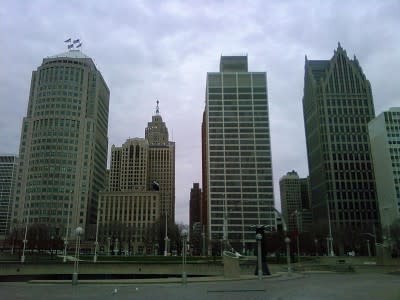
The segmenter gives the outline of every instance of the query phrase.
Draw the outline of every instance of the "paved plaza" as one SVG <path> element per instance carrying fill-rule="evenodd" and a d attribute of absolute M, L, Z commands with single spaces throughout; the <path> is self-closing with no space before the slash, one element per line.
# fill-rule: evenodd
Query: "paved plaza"
<path fill-rule="evenodd" d="M 327 300 L 339 299 L 344 300 L 354 299 L 359 300 L 400 300 L 400 274 L 354 274 L 315 273 L 298 275 L 289 278 L 285 276 L 264 279 L 261 281 L 255 280 L 191 282 L 186 285 L 174 283 L 165 284 L 161 283 L 146 284 L 142 283 L 123 284 L 119 282 L 104 284 L 88 284 L 82 283 L 77 286 L 73 286 L 69 284 L 29 283 L 0 283 L 0 299 L 114 299 L 176 299 L 180 300 L 189 299 L 216 299 L 220 300 L 227 299 L 231 300 L 238 299 L 290 300 L 312 300 L 316 299 Z"/>

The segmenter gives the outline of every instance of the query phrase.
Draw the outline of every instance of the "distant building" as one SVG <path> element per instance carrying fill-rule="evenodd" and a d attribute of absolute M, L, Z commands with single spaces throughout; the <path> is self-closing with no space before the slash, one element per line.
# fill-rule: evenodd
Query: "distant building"
<path fill-rule="evenodd" d="M 158 100 L 157 102 L 156 114 L 152 116 L 152 120 L 145 129 L 145 138 L 148 142 L 149 146 L 149 165 L 148 174 L 150 182 L 156 181 L 159 185 L 160 199 L 160 211 L 161 215 L 166 216 L 174 223 L 175 221 L 175 142 L 169 140 L 168 130 L 159 112 Z"/>
<path fill-rule="evenodd" d="M 192 228 L 195 223 L 201 223 L 201 199 L 202 193 L 198 183 L 193 183 L 193 186 L 190 192 L 189 211 L 189 229 L 191 233 Z"/>
<path fill-rule="evenodd" d="M 15 188 L 17 165 L 18 167 L 18 161 L 17 156 L 13 155 L 0 155 L 0 240 L 6 239 L 9 233 L 10 227 L 10 221 L 11 213 L 13 202 L 13 195 Z"/>
<path fill-rule="evenodd" d="M 79 226 L 87 228 L 89 224 L 95 224 L 98 204 L 99 191 L 104 190 L 108 143 L 108 121 L 110 92 L 107 85 L 92 59 L 78 50 L 71 50 L 64 53 L 44 58 L 42 64 L 32 74 L 27 112 L 22 124 L 17 183 L 12 218 L 12 226 L 22 226 L 27 223 L 40 223 L 49 226 L 52 235 L 58 238 L 65 238 L 67 223 L 71 234 L 75 233 L 74 229 Z"/>
<path fill-rule="evenodd" d="M 388 227 L 396 220 L 400 218 L 400 108 L 396 107 L 384 112 L 379 115 L 368 124 L 369 130 L 369 135 L 374 168 L 379 208 L 381 224 L 385 235 Z"/>
<path fill-rule="evenodd" d="M 296 232 L 312 231 L 312 216 L 309 203 L 310 203 L 309 183 L 308 178 L 299 178 L 299 177 L 296 171 L 291 171 L 281 178 L 279 182 L 280 187 L 281 205 L 282 213 L 287 223 L 289 233 L 290 232 L 298 231 Z"/>
<path fill-rule="evenodd" d="M 124 251 L 136 254 L 153 254 L 159 252 L 160 240 L 161 235 L 160 228 L 161 223 L 164 224 L 166 213 L 174 222 L 174 215 L 175 199 L 175 143 L 168 141 L 168 131 L 158 112 L 158 100 L 156 114 L 152 119 L 145 131 L 146 138 L 130 138 L 120 147 L 112 146 L 109 176 L 108 190 L 100 193 L 99 220 L 99 240 L 105 251 Z"/>
<path fill-rule="evenodd" d="M 209 72 L 207 76 L 205 109 L 202 128 L 203 162 L 203 185 L 205 196 L 203 203 L 208 208 L 208 237 L 215 250 L 220 249 L 220 240 L 227 241 L 237 251 L 244 252 L 255 247 L 254 231 L 250 226 L 259 224 L 275 226 L 272 172 L 266 73 L 262 72 L 249 72 L 247 56 L 221 56 L 219 72 Z"/>
<path fill-rule="evenodd" d="M 377 206 L 375 185 L 369 141 L 367 124 L 374 118 L 374 108 L 371 87 L 357 59 L 349 59 L 346 52 L 339 44 L 331 60 L 310 60 L 306 57 L 305 66 L 303 108 L 309 171 L 313 217 L 318 236 L 328 236 L 332 233 L 335 246 L 342 252 L 354 249 L 356 241 L 352 237 L 352 232 L 371 232 L 373 226 L 378 224 Z"/>

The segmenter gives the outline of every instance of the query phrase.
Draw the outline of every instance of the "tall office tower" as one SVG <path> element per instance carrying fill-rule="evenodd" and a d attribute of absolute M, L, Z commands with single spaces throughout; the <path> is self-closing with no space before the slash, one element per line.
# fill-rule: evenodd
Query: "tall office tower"
<path fill-rule="evenodd" d="M 78 50 L 71 50 L 65 53 L 44 58 L 42 64 L 32 75 L 27 115 L 23 120 L 21 136 L 18 173 L 15 201 L 12 219 L 14 226 L 23 223 L 40 223 L 49 225 L 54 234 L 63 237 L 68 223 L 71 230 L 79 226 L 83 227 L 96 221 L 98 195 L 99 191 L 104 189 L 107 158 L 108 136 L 109 90 L 100 72 L 96 67 L 92 59 Z"/>
<path fill-rule="evenodd" d="M 158 183 L 161 201 L 161 214 L 168 217 L 173 223 L 175 220 L 175 142 L 169 141 L 168 130 L 159 112 L 159 101 L 157 100 L 156 114 L 152 116 L 152 121 L 150 122 L 145 130 L 145 137 L 149 144 L 149 167 L 148 174 L 150 183 L 154 182 Z"/>
<path fill-rule="evenodd" d="M 193 183 L 193 186 L 190 192 L 189 210 L 189 230 L 192 231 L 194 223 L 201 223 L 201 199 L 202 193 L 198 183 Z"/>
<path fill-rule="evenodd" d="M 330 60 L 309 60 L 305 57 L 305 67 L 303 109 L 310 180 L 313 216 L 315 224 L 315 228 L 319 230 L 319 234 L 335 238 L 335 244 L 339 246 L 340 253 L 345 248 L 350 250 L 354 249 L 351 232 L 369 229 L 378 222 L 375 187 L 368 135 L 367 123 L 374 118 L 374 110 L 371 87 L 362 70 L 357 59 L 349 59 L 345 50 L 339 45 L 333 56 Z"/>
<path fill-rule="evenodd" d="M 111 146 L 111 157 L 109 177 L 109 190 L 100 193 L 100 201 L 98 214 L 99 238 L 99 243 L 107 248 L 128 250 L 137 253 L 155 253 L 151 250 L 158 242 L 158 228 L 157 223 L 160 217 L 160 193 L 154 190 L 148 178 L 149 160 L 149 144 L 147 140 L 142 138 L 133 138 L 128 140 L 120 147 Z"/>
<path fill-rule="evenodd" d="M 282 213 L 284 218 L 287 222 L 288 231 L 292 232 L 295 231 L 302 232 L 311 230 L 312 221 L 311 216 L 310 206 L 308 178 L 300 178 L 295 170 L 293 170 L 281 178 L 279 182 L 280 187 L 281 207 Z"/>
<path fill-rule="evenodd" d="M 205 239 L 201 237 L 204 233 L 205 226 L 201 222 L 201 210 L 202 192 L 199 186 L 199 183 L 193 183 L 193 187 L 192 187 L 190 192 L 189 211 L 189 232 L 190 242 L 193 254 L 197 255 L 201 254 L 203 249 L 202 245 L 205 241 Z"/>
<path fill-rule="evenodd" d="M 207 140 L 206 119 L 207 115 L 205 110 L 203 113 L 203 118 L 201 130 L 202 142 L 202 188 L 201 211 L 201 223 L 204 225 L 208 226 L 208 176 L 207 167 L 208 163 L 207 154 Z M 209 241 L 208 237 L 207 235 L 206 241 Z M 208 234 L 206 230 L 206 235 Z"/>
<path fill-rule="evenodd" d="M 384 234 L 386 235 L 388 227 L 397 219 L 400 218 L 400 108 L 396 107 L 384 112 L 379 115 L 368 124 L 370 141 L 375 175 L 378 203 L 379 205 L 380 220 Z"/>
<path fill-rule="evenodd" d="M 239 251 L 245 251 L 255 246 L 255 232 L 251 226 L 259 224 L 270 226 L 275 226 L 273 189 L 270 142 L 266 76 L 266 72 L 248 72 L 247 56 L 222 56 L 220 62 L 220 72 L 207 73 L 206 98 L 203 143 L 206 148 L 206 163 L 202 170 L 206 172 L 207 188 L 208 216 L 208 235 L 215 249 L 221 249 L 219 244 L 221 239 Z"/>
<path fill-rule="evenodd" d="M 10 225 L 10 220 L 11 212 L 13 201 L 13 195 L 15 187 L 16 175 L 18 160 L 16 156 L 12 155 L 0 155 L 0 240 L 5 240 L 5 239 L 9 233 Z"/>

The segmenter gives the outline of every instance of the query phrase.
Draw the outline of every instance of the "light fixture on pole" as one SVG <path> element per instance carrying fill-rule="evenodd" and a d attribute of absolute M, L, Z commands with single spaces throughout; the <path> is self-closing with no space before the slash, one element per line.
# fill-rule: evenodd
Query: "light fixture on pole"
<path fill-rule="evenodd" d="M 98 256 L 97 258 L 98 243 L 99 245 L 98 240 L 98 236 L 99 222 L 99 218 L 100 212 L 99 214 L 100 209 L 100 207 L 97 212 L 97 216 L 96 231 L 96 236 L 94 245 L 95 245 L 93 261 L 95 264 L 97 261 Z"/>
<path fill-rule="evenodd" d="M 287 270 L 288 276 L 291 276 L 291 270 L 290 253 L 290 238 L 288 237 L 287 236 L 284 240 L 286 244 L 286 249 L 287 265 Z"/>
<path fill-rule="evenodd" d="M 75 255 L 74 266 L 74 270 L 72 278 L 72 283 L 73 285 L 77 285 L 78 283 L 79 265 L 80 245 L 80 242 L 81 236 L 83 233 L 83 228 L 81 227 L 77 227 L 75 231 L 76 236 Z"/>
<path fill-rule="evenodd" d="M 315 238 L 314 240 L 315 246 L 315 255 L 318 256 L 318 239 Z"/>
<path fill-rule="evenodd" d="M 168 225 L 167 220 L 168 216 L 166 210 L 165 212 L 165 230 L 164 247 L 164 256 L 168 256 L 168 239 L 169 241 L 168 234 Z"/>
<path fill-rule="evenodd" d="M 262 235 L 261 233 L 257 233 L 256 236 L 257 245 L 258 249 L 257 253 L 258 271 L 258 279 L 261 280 L 262 280 L 262 272 L 263 274 L 262 265 L 262 251 L 261 247 Z"/>
<path fill-rule="evenodd" d="M 67 260 L 67 250 L 68 244 L 69 232 L 70 216 L 71 202 L 73 195 L 73 191 L 71 191 L 69 199 L 67 214 L 67 219 L 66 234 L 64 240 L 64 253 L 63 262 L 65 263 Z"/>
<path fill-rule="evenodd" d="M 186 284 L 187 280 L 187 276 L 185 268 L 186 262 L 186 247 L 187 237 L 188 233 L 186 229 L 184 229 L 181 231 L 182 243 L 182 283 L 185 284 Z"/>
<path fill-rule="evenodd" d="M 30 215 L 30 210 L 28 205 L 26 206 L 28 209 L 28 213 L 25 226 L 25 230 L 23 244 L 23 250 L 21 258 L 21 263 L 24 263 L 25 261 L 25 253 L 27 241 L 27 236 L 28 226 Z M 30 193 L 30 201 L 29 205 L 31 204 L 31 200 L 32 198 Z"/>

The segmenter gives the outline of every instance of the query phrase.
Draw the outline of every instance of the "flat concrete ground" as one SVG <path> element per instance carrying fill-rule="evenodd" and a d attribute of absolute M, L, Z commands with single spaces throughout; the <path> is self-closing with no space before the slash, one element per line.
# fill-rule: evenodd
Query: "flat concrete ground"
<path fill-rule="evenodd" d="M 183 285 L 174 283 L 168 284 L 157 283 L 153 284 L 130 284 L 122 285 L 117 283 L 113 284 L 81 284 L 77 286 L 66 284 L 41 284 L 19 283 L 0 283 L 0 299 L 114 299 L 176 299 L 180 300 L 189 299 L 207 299 L 230 300 L 241 299 L 288 300 L 331 300 L 335 299 L 346 300 L 354 299 L 359 300 L 400 300 L 400 274 L 393 275 L 385 274 L 339 274 L 325 273 L 304 275 L 289 279 L 285 276 L 267 279 L 260 281 L 256 280 L 229 281 L 194 283 Z M 113 293 L 116 288 L 117 292 Z"/>

